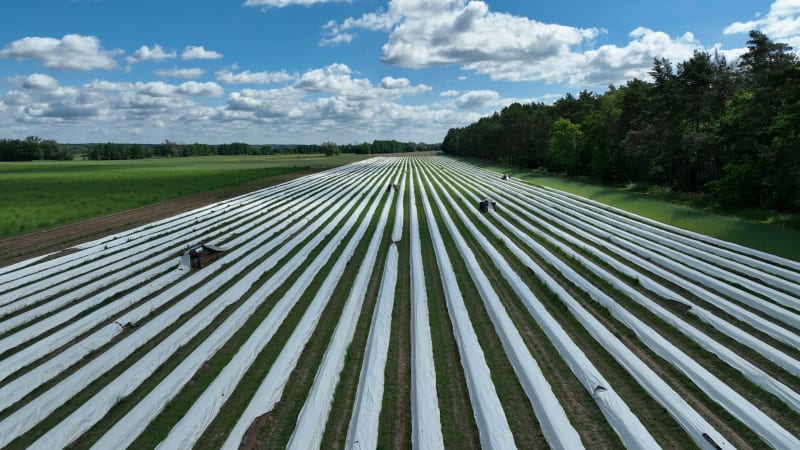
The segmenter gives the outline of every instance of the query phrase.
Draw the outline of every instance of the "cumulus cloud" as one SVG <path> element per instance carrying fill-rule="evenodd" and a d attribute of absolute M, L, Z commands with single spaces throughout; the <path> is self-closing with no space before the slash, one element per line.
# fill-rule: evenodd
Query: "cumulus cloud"
<path fill-rule="evenodd" d="M 0 56 L 22 60 L 27 59 L 41 60 L 44 67 L 51 69 L 86 71 L 94 69 L 112 69 L 118 66 L 114 57 L 122 53 L 122 49 L 109 51 L 103 50 L 99 39 L 93 36 L 84 36 L 76 34 L 67 34 L 60 39 L 45 37 L 28 37 L 12 42 L 0 51 Z"/>
<path fill-rule="evenodd" d="M 338 34 L 346 33 L 355 28 L 390 31 L 389 41 L 383 46 L 381 60 L 390 64 L 416 68 L 448 64 L 467 64 L 485 61 L 504 61 L 539 60 L 568 53 L 570 48 L 591 40 L 598 36 L 601 30 L 594 28 L 585 29 L 553 24 L 547 24 L 527 18 L 504 13 L 490 12 L 487 4 L 482 1 L 448 0 L 427 1 L 411 0 L 391 0 L 388 11 L 365 14 L 359 18 L 349 18 L 340 24 L 330 23 L 326 25 L 329 35 L 328 40 L 335 39 Z"/>
<path fill-rule="evenodd" d="M 180 68 L 174 67 L 171 69 L 159 69 L 155 71 L 155 74 L 162 77 L 183 78 L 193 79 L 202 76 L 205 72 L 205 70 L 201 68 Z"/>
<path fill-rule="evenodd" d="M 735 22 L 724 29 L 724 34 L 731 34 L 746 33 L 752 30 L 761 30 L 771 38 L 791 42 L 800 42 L 800 0 L 777 0 L 771 4 L 769 12 L 765 15 L 750 21 L 742 22 Z"/>
<path fill-rule="evenodd" d="M 471 109 L 482 108 L 494 103 L 500 99 L 500 94 L 495 91 L 489 90 L 476 90 L 465 93 L 456 99 L 456 105 L 462 109 Z"/>
<path fill-rule="evenodd" d="M 222 54 L 215 51 L 207 50 L 202 46 L 187 46 L 184 50 L 181 56 L 183 60 L 202 59 L 219 59 L 223 57 Z"/>
<path fill-rule="evenodd" d="M 50 91 L 57 89 L 59 85 L 58 81 L 54 78 L 50 76 L 43 74 L 32 74 L 25 78 L 22 83 L 22 87 L 26 89 L 38 89 Z"/>
<path fill-rule="evenodd" d="M 370 141 L 374 139 L 394 139 L 438 142 L 449 128 L 474 122 L 480 115 L 478 111 L 458 108 L 453 101 L 442 104 L 410 106 L 401 103 L 403 97 L 429 91 L 430 87 L 402 78 L 389 77 L 373 80 L 360 76 L 346 64 L 333 64 L 329 66 L 311 69 L 292 78 L 293 83 L 271 88 L 254 89 L 248 88 L 226 92 L 218 83 L 192 81 L 173 83 L 163 81 L 129 82 L 96 79 L 78 86 L 64 86 L 48 75 L 19 76 L 9 80 L 10 90 L 0 96 L 1 120 L 17 133 L 44 135 L 64 142 L 111 141 L 159 142 L 165 139 L 190 142 L 199 140 L 210 143 L 234 141 L 288 143 L 317 143 L 329 140 L 340 142 Z M 126 127 L 115 126 L 124 122 Z"/>
<path fill-rule="evenodd" d="M 396 79 L 392 77 L 388 76 L 383 78 L 381 82 L 381 87 L 387 89 L 396 89 L 405 88 L 410 85 L 410 81 L 406 78 L 402 78 Z"/>
<path fill-rule="evenodd" d="M 126 61 L 130 64 L 146 61 L 162 61 L 166 59 L 171 59 L 176 57 L 176 51 L 166 52 L 159 44 L 154 44 L 152 48 L 144 45 L 137 50 L 130 56 L 126 57 Z"/>
<path fill-rule="evenodd" d="M 361 29 L 388 32 L 388 38 L 382 49 L 381 58 L 383 62 L 404 67 L 421 68 L 442 65 L 457 65 L 471 72 L 489 76 L 492 80 L 515 81 L 543 81 L 549 83 L 563 83 L 583 87 L 604 87 L 610 84 L 618 84 L 635 77 L 646 79 L 654 57 L 665 57 L 674 61 L 689 59 L 695 50 L 706 50 L 690 32 L 675 37 L 659 31 L 641 27 L 630 32 L 630 41 L 623 45 L 603 45 L 596 47 L 596 41 L 606 31 L 598 28 L 582 28 L 547 23 L 506 13 L 491 11 L 487 3 L 477 0 L 390 0 L 388 9 L 324 25 L 325 36 L 320 44 L 330 44 L 339 40 L 346 42 L 355 36 L 354 30 Z M 777 0 L 773 5 L 771 15 L 795 13 L 800 9 L 798 0 Z M 721 52 L 732 61 L 740 54 L 741 49 Z"/>
<path fill-rule="evenodd" d="M 295 77 L 285 71 L 273 72 L 264 71 L 251 73 L 250 71 L 244 71 L 236 74 L 229 70 L 223 70 L 216 73 L 217 80 L 229 84 L 262 84 L 281 83 L 293 80 Z"/>
<path fill-rule="evenodd" d="M 340 96 L 346 96 L 352 98 L 368 98 L 384 96 L 412 95 L 429 91 L 432 87 L 422 84 L 414 86 L 405 78 L 396 79 L 391 77 L 385 77 L 379 86 L 375 86 L 367 78 L 353 78 L 353 71 L 346 64 L 333 64 L 326 67 L 310 70 L 302 74 L 295 83 L 293 88 L 309 92 L 325 92 Z"/>
<path fill-rule="evenodd" d="M 445 97 L 454 97 L 459 95 L 461 93 L 457 90 L 447 90 L 440 93 L 440 96 Z"/>
<path fill-rule="evenodd" d="M 343 23 L 339 24 L 332 20 L 327 23 L 324 27 L 325 33 L 325 37 L 320 41 L 320 45 L 336 45 L 344 43 L 350 43 L 355 36 L 351 31 L 354 29 L 365 29 L 373 31 L 390 31 L 394 26 L 396 22 L 394 15 L 387 14 L 380 10 L 378 12 L 368 13 L 359 18 L 348 17 Z"/>
<path fill-rule="evenodd" d="M 181 94 L 210 97 L 222 97 L 224 94 L 224 89 L 218 84 L 214 82 L 203 82 L 190 81 L 183 83 L 177 87 L 176 92 Z"/>

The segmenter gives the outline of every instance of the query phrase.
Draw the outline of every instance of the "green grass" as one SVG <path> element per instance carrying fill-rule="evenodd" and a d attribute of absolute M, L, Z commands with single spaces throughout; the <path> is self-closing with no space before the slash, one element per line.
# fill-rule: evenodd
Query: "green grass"
<path fill-rule="evenodd" d="M 800 230 L 785 226 L 795 222 L 790 218 L 776 221 L 775 215 L 755 214 L 750 210 L 734 216 L 674 203 L 639 192 L 635 192 L 623 187 L 604 186 L 575 179 L 554 176 L 526 170 L 510 168 L 502 165 L 483 163 L 469 159 L 460 159 L 486 169 L 509 174 L 515 178 L 531 184 L 544 186 L 578 195 L 671 225 L 795 260 L 800 262 Z"/>
<path fill-rule="evenodd" d="M 322 170 L 356 161 L 370 155 L 348 155 L 329 157 L 318 155 L 240 156 L 225 156 L 109 161 L 42 161 L 18 163 L 0 163 L 0 239 L 75 222 L 194 194 L 239 186 L 246 183 L 292 173 L 300 174 L 310 170 Z"/>

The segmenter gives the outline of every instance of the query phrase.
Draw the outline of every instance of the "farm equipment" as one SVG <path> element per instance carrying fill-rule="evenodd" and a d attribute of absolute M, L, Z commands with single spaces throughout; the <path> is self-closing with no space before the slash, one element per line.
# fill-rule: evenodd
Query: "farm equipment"
<path fill-rule="evenodd" d="M 479 202 L 479 210 L 482 212 L 487 212 L 490 210 L 495 211 L 496 209 L 496 202 L 489 199 L 485 199 Z"/>
<path fill-rule="evenodd" d="M 226 249 L 208 244 L 203 244 L 191 248 L 184 252 L 181 258 L 180 266 L 182 267 L 194 269 L 199 269 L 213 261 L 228 249 Z"/>

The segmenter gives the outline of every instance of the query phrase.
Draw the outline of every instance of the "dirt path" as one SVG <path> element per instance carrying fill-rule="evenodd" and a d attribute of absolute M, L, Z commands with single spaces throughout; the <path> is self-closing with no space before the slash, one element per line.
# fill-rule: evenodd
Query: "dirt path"
<path fill-rule="evenodd" d="M 33 257 L 56 252 L 60 255 L 70 252 L 69 248 L 77 244 L 133 228 L 216 202 L 281 183 L 316 172 L 318 170 L 304 170 L 266 178 L 236 186 L 174 199 L 80 222 L 0 240 L 0 268 Z"/>

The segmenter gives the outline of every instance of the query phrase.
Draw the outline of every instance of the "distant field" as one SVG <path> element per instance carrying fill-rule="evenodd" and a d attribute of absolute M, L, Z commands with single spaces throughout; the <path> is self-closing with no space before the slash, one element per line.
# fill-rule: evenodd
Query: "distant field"
<path fill-rule="evenodd" d="M 0 163 L 0 239 L 122 211 L 171 199 L 236 186 L 263 179 L 305 170 L 322 170 L 364 158 L 360 155 L 343 155 L 332 157 L 316 155 L 274 156 L 224 156 L 116 161 L 43 161 L 19 163 Z"/>
<path fill-rule="evenodd" d="M 484 164 L 468 159 L 472 163 L 487 169 L 509 174 L 514 177 L 529 183 L 548 187 L 575 194 L 668 224 L 796 260 L 800 262 L 800 232 L 774 224 L 753 221 L 723 215 L 708 211 L 700 210 L 658 199 L 641 193 L 631 192 L 611 187 L 587 183 L 560 177 L 543 175 L 528 170 L 511 169 L 501 165 Z"/>

